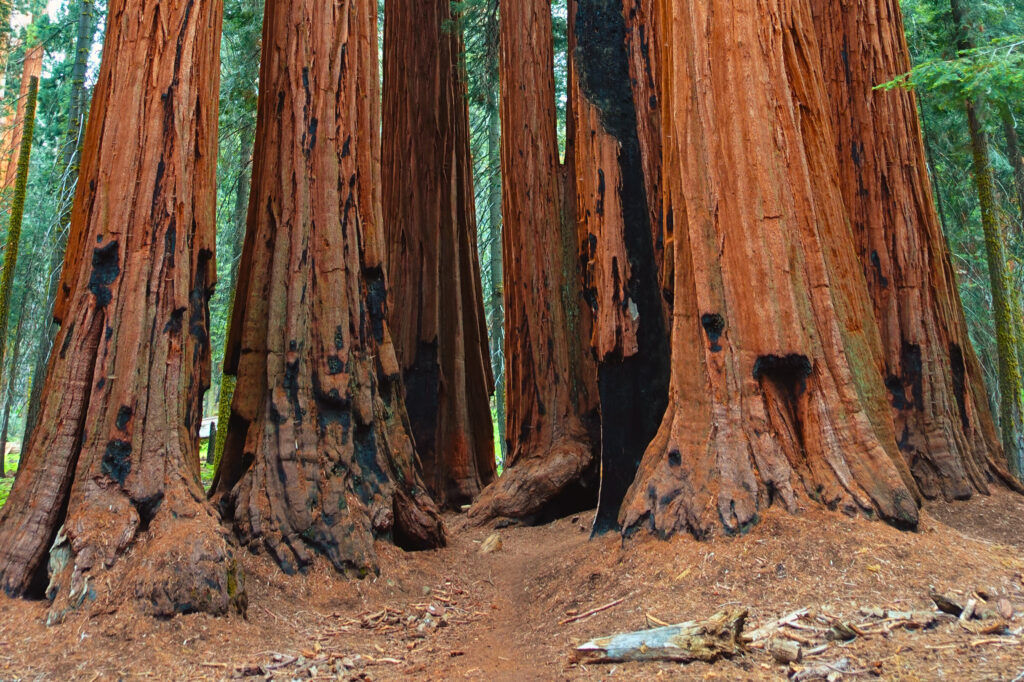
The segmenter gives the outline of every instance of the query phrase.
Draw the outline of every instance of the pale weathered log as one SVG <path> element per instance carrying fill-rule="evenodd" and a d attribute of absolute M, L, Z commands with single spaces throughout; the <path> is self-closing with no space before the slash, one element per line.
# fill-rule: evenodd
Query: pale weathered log
<path fill-rule="evenodd" d="M 615 635 L 589 641 L 576 649 L 582 661 L 598 663 L 635 661 L 668 661 L 683 662 L 696 661 L 713 662 L 721 658 L 728 658 L 743 652 L 740 636 L 748 613 L 747 609 L 737 608 L 722 611 L 704 621 L 692 621 L 670 626 Z"/>

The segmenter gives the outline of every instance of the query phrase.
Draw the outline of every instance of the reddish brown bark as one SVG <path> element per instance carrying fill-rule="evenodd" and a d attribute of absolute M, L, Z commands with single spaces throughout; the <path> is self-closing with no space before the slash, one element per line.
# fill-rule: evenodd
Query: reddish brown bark
<path fill-rule="evenodd" d="M 476 242 L 476 225 L 465 84 L 460 76 L 462 41 L 448 0 L 388 0 L 385 27 L 383 134 L 383 202 L 390 285 L 389 320 L 404 380 L 406 403 L 424 478 L 437 504 L 454 508 L 472 501 L 497 475 L 489 398 L 493 389 Z"/>
<path fill-rule="evenodd" d="M 600 531 L 616 526 L 617 511 L 638 467 L 646 447 L 656 433 L 666 405 L 669 371 L 669 347 L 658 277 L 660 229 L 652 229 L 644 171 L 655 172 L 660 158 L 641 154 L 640 129 L 631 80 L 630 42 L 643 32 L 643 27 L 628 29 L 621 0 L 577 0 L 571 4 L 573 75 L 570 86 L 575 134 L 574 157 L 576 205 L 585 296 L 593 316 L 591 350 L 598 362 L 598 381 L 601 409 L 601 489 L 595 530 Z M 642 132 L 653 135 L 649 101 Z M 652 139 L 646 139 L 649 153 L 655 150 Z"/>
<path fill-rule="evenodd" d="M 29 85 L 33 78 L 40 78 L 44 51 L 43 45 L 39 44 L 28 48 L 23 59 L 22 72 L 19 94 L 13 119 L 3 122 L 4 131 L 0 155 L 0 179 L 3 183 L 0 191 L 6 193 L 14 188 L 17 175 L 18 156 L 24 129 L 25 109 L 28 97 Z"/>
<path fill-rule="evenodd" d="M 578 277 L 571 245 L 575 238 L 575 223 L 566 219 L 563 204 L 564 181 L 560 179 L 556 133 L 550 4 L 544 0 L 500 3 L 500 25 L 504 287 L 505 295 L 508 459 L 505 474 L 485 490 L 469 514 L 478 521 L 496 517 L 537 518 L 575 504 L 593 503 L 596 493 L 585 474 L 595 468 L 594 437 L 588 431 L 596 403 L 593 362 L 583 354 L 579 338 Z"/>
<path fill-rule="evenodd" d="M 215 1 L 115 0 L 110 3 L 104 53 L 84 143 L 81 174 L 72 215 L 73 248 L 63 270 L 58 318 L 63 322 L 48 369 L 39 422 L 27 444 L 24 463 L 0 522 L 0 579 L 8 594 L 33 593 L 44 585 L 48 548 L 50 565 L 51 623 L 88 600 L 138 599 L 150 613 L 163 616 L 192 611 L 224 612 L 244 597 L 230 544 L 204 494 L 199 475 L 198 436 L 202 394 L 209 380 L 208 302 L 214 281 L 215 201 L 220 3 Z"/>
<path fill-rule="evenodd" d="M 266 6 L 252 190 L 225 371 L 237 377 L 229 431 L 214 493 L 239 538 L 253 550 L 266 549 L 286 572 L 304 569 L 319 553 L 338 570 L 362 575 L 377 568 L 374 538 L 388 538 L 407 548 L 434 547 L 445 543 L 442 522 L 416 471 L 416 458 L 402 396 L 401 373 L 385 321 L 387 295 L 381 225 L 376 4 L 371 0 L 347 0 L 334 4 L 306 0 L 270 3 Z"/>
<path fill-rule="evenodd" d="M 664 421 L 623 504 L 619 519 L 627 529 L 645 527 L 664 535 L 686 530 L 703 537 L 720 527 L 738 533 L 757 521 L 760 510 L 777 500 L 793 511 L 813 501 L 851 513 L 877 514 L 900 526 L 913 527 L 918 517 L 913 481 L 899 455 L 881 381 L 881 349 L 868 293 L 847 224 L 811 12 L 807 0 L 715 0 L 680 7 L 661 2 L 665 219 L 674 225 L 674 306 L 670 403 Z"/>
<path fill-rule="evenodd" d="M 935 211 L 913 92 L 903 89 L 877 90 L 873 88 L 911 70 L 898 1 L 840 3 L 814 0 L 812 4 L 836 139 L 841 188 L 871 294 L 885 352 L 885 378 L 900 449 L 925 497 L 968 498 L 976 491 L 986 492 L 1000 448 L 988 403 L 980 367 L 970 343 L 946 243 Z"/>

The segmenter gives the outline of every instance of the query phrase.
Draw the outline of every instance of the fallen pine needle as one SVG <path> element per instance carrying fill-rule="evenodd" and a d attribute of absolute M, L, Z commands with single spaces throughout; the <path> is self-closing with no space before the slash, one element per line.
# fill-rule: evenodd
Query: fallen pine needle
<path fill-rule="evenodd" d="M 226 668 L 229 666 L 225 663 L 207 662 L 202 662 L 200 667 L 215 668 Z"/>
<path fill-rule="evenodd" d="M 560 625 L 564 625 L 585 619 L 604 611 L 608 610 L 623 603 L 625 599 L 621 598 L 603 606 L 598 607 L 572 617 L 561 620 L 558 624 Z"/>
<path fill-rule="evenodd" d="M 991 638 L 989 639 L 976 640 L 969 644 L 973 647 L 982 646 L 988 644 L 1013 645 L 1019 645 L 1022 643 L 1015 639 L 1003 639 Z"/>

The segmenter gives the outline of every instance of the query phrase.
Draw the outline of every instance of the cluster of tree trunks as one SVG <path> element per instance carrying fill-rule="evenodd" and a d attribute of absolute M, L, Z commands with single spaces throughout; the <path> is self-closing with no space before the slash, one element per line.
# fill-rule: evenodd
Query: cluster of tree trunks
<path fill-rule="evenodd" d="M 1005 469 L 931 196 L 912 95 L 872 89 L 908 68 L 897 1 L 835 3 L 822 0 L 571 0 L 566 158 L 558 159 L 550 2 L 500 2 L 502 233 L 508 452 L 505 474 L 496 480 L 488 397 L 492 389 L 476 243 L 468 125 L 457 18 L 446 0 L 388 0 L 383 111 L 379 99 L 376 3 L 370 0 L 267 2 L 252 184 L 223 373 L 237 378 L 210 504 L 199 482 L 197 428 L 209 374 L 208 302 L 213 283 L 217 71 L 221 5 L 217 1 L 111 0 L 104 57 L 92 109 L 55 313 L 61 324 L 22 472 L 0 517 L 0 583 L 9 594 L 49 593 L 54 621 L 87 600 L 134 598 L 158 616 L 197 610 L 222 613 L 246 600 L 233 543 L 270 554 L 286 573 L 306 569 L 321 555 L 339 571 L 363 576 L 377 570 L 376 539 L 419 550 L 446 542 L 439 508 L 464 505 L 477 523 L 504 517 L 535 521 L 598 503 L 596 531 L 711 534 L 744 532 L 775 502 L 794 512 L 815 504 L 915 528 L 921 497 L 965 498 L 1011 476 Z"/>
<path fill-rule="evenodd" d="M 497 475 L 489 397 L 493 388 L 477 246 L 468 111 L 460 65 L 463 55 L 462 39 L 448 0 L 387 0 L 384 42 L 383 162 L 383 213 L 390 287 L 389 320 L 404 381 L 407 408 L 426 483 L 435 501 L 444 508 L 469 504 Z"/>

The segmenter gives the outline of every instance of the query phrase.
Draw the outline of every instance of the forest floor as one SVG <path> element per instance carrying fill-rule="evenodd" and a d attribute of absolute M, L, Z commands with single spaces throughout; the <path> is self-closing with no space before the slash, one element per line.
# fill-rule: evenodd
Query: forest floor
<path fill-rule="evenodd" d="M 648 537 L 588 539 L 589 512 L 542 527 L 501 529 L 502 549 L 489 555 L 480 553 L 481 543 L 495 531 L 469 526 L 463 516 L 448 516 L 450 546 L 439 551 L 411 554 L 380 544 L 383 569 L 376 579 L 344 580 L 321 567 L 297 578 L 284 576 L 264 557 L 245 555 L 249 604 L 247 617 L 215 618 L 196 614 L 158 622 L 126 608 L 114 613 L 72 615 L 61 627 L 44 627 L 45 604 L 0 598 L 0 679 L 135 679 L 216 680 L 250 675 L 273 679 L 336 678 L 386 680 L 716 679 L 721 680 L 814 679 L 799 670 L 816 667 L 849 680 L 1024 679 L 1024 499 L 1002 492 L 963 503 L 928 505 L 919 533 L 905 533 L 879 523 L 816 510 L 793 516 L 772 508 L 749 535 L 700 543 L 686 537 L 665 542 Z M 786 632 L 819 653 L 787 668 L 759 649 L 712 664 L 633 663 L 595 664 L 575 662 L 573 647 L 594 637 L 649 627 L 651 617 L 672 623 L 708 617 L 726 606 L 749 607 L 747 632 L 804 607 L 810 612 Z M 977 592 L 1016 610 L 1002 634 L 982 634 L 988 621 L 961 622 L 949 616 L 926 629 L 911 630 L 895 621 L 876 621 L 863 609 L 931 610 L 931 590 L 953 595 L 963 603 Z M 848 643 L 826 642 L 823 616 L 840 618 L 865 633 Z M 613 602 L 617 605 L 580 621 L 562 624 L 567 618 Z"/>

